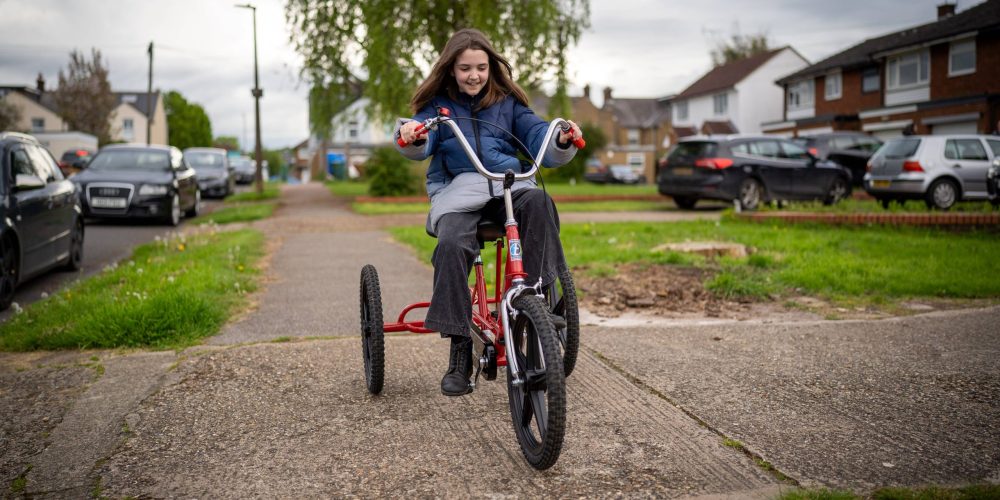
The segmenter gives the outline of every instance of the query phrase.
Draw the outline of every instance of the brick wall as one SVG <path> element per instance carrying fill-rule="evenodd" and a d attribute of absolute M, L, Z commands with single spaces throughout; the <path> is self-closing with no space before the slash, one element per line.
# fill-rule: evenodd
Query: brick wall
<path fill-rule="evenodd" d="M 930 55 L 931 59 L 930 86 L 931 99 L 933 100 L 1000 92 L 1000 35 L 984 36 L 980 35 L 977 39 L 976 56 L 976 71 L 970 74 L 948 77 L 950 43 L 937 44 L 931 47 Z"/>
<path fill-rule="evenodd" d="M 862 70 L 847 70 L 842 73 L 842 97 L 828 102 L 825 97 L 825 77 L 817 77 L 815 85 L 816 92 L 815 101 L 816 116 L 832 114 L 852 115 L 866 109 L 879 108 L 882 103 L 882 91 L 862 93 Z"/>

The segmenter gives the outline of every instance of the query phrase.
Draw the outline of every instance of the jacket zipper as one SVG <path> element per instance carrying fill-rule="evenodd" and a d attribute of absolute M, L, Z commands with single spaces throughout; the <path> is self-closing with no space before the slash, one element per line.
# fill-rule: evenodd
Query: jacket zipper
<path fill-rule="evenodd" d="M 481 144 L 479 128 L 479 122 L 475 121 L 478 117 L 475 107 L 476 103 L 476 97 L 473 95 L 470 99 L 470 114 L 474 121 L 472 122 L 474 135 L 476 146 L 476 153 L 479 160 L 481 163 L 483 160 L 483 156 L 481 150 Z M 491 198 L 496 196 L 493 190 L 493 183 L 488 181 L 489 193 Z"/>

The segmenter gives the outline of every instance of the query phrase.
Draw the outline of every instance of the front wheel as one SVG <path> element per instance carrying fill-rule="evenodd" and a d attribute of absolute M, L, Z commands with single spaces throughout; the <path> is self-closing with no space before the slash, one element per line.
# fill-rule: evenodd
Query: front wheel
<path fill-rule="evenodd" d="M 178 195 L 174 194 L 171 200 L 169 207 L 169 213 L 167 214 L 166 223 L 171 226 L 175 226 L 179 225 L 181 218 L 181 212 L 180 199 Z"/>
<path fill-rule="evenodd" d="M 69 254 L 66 261 L 63 266 L 66 271 L 77 271 L 81 269 L 82 265 L 83 251 L 85 230 L 82 218 L 77 220 L 74 226 L 74 230 L 71 236 Z"/>
<path fill-rule="evenodd" d="M 834 179 L 831 185 L 826 197 L 823 201 L 824 205 L 832 205 L 841 201 L 846 198 L 849 192 L 849 186 L 846 179 L 837 177 L 839 178 Z"/>
<path fill-rule="evenodd" d="M 506 342 L 506 356 L 515 357 L 522 374 L 521 383 L 515 386 L 509 363 L 507 376 L 509 403 L 514 430 L 524 456 L 530 465 L 536 469 L 543 470 L 553 466 L 560 455 L 565 431 L 566 401 L 565 379 L 560 351 L 547 308 L 539 296 L 523 295 L 513 301 L 512 305 L 518 313 Z"/>
<path fill-rule="evenodd" d="M 763 197 L 763 188 L 758 180 L 751 178 L 746 178 L 741 184 L 739 190 L 739 199 L 742 209 L 749 210 L 756 210 L 758 207 Z"/>
<path fill-rule="evenodd" d="M 563 353 L 562 357 L 565 377 L 569 377 L 573 370 L 577 360 L 580 342 L 580 330 L 579 311 L 576 291 L 572 276 L 569 270 L 565 270 L 558 273 L 558 279 L 549 286 L 545 292 L 546 301 L 553 323 L 555 334 Z"/>
<path fill-rule="evenodd" d="M 943 210 L 947 210 L 951 208 L 959 198 L 959 191 L 957 186 L 953 181 L 946 179 L 939 179 L 931 185 L 926 194 L 925 202 L 928 208 Z"/>
<path fill-rule="evenodd" d="M 201 194 L 200 190 L 195 190 L 195 200 L 193 206 L 185 212 L 185 216 L 189 218 L 197 217 L 200 214 L 202 201 L 201 198 Z"/>
<path fill-rule="evenodd" d="M 361 332 L 366 384 L 368 391 L 372 394 L 379 394 L 383 388 L 384 378 L 384 326 L 383 322 L 381 297 L 378 276 L 375 267 L 369 264 L 364 266 L 361 273 L 360 292 Z"/>

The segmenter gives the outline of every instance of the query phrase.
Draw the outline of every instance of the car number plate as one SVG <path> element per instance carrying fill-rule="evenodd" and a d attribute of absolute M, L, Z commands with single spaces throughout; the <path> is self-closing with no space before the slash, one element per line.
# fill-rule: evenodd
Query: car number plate
<path fill-rule="evenodd" d="M 673 174 L 679 176 L 689 176 L 693 175 L 693 168 L 689 167 L 680 167 L 673 169 Z"/>
<path fill-rule="evenodd" d="M 877 188 L 886 188 L 890 187 L 891 183 L 891 181 L 887 180 L 873 180 L 872 183 L 872 187 Z"/>
<path fill-rule="evenodd" d="M 91 206 L 97 208 L 125 208 L 127 205 L 127 200 L 123 198 L 115 198 L 95 197 L 91 199 Z"/>

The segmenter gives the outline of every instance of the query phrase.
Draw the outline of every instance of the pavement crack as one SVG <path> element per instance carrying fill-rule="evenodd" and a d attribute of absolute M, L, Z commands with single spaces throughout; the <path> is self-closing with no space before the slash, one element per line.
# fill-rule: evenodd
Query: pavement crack
<path fill-rule="evenodd" d="M 720 437 L 724 445 L 739 451 L 750 459 L 756 465 L 771 475 L 779 481 L 796 486 L 800 486 L 800 481 L 782 472 L 758 453 L 751 450 L 743 444 L 727 435 L 720 430 L 681 405 L 664 393 L 646 383 L 620 366 L 602 353 L 589 347 L 580 346 L 587 352 L 604 365 L 620 375 L 636 387 L 666 402 L 682 412 L 701 426 Z M 728 443 L 737 443 L 737 447 Z"/>

